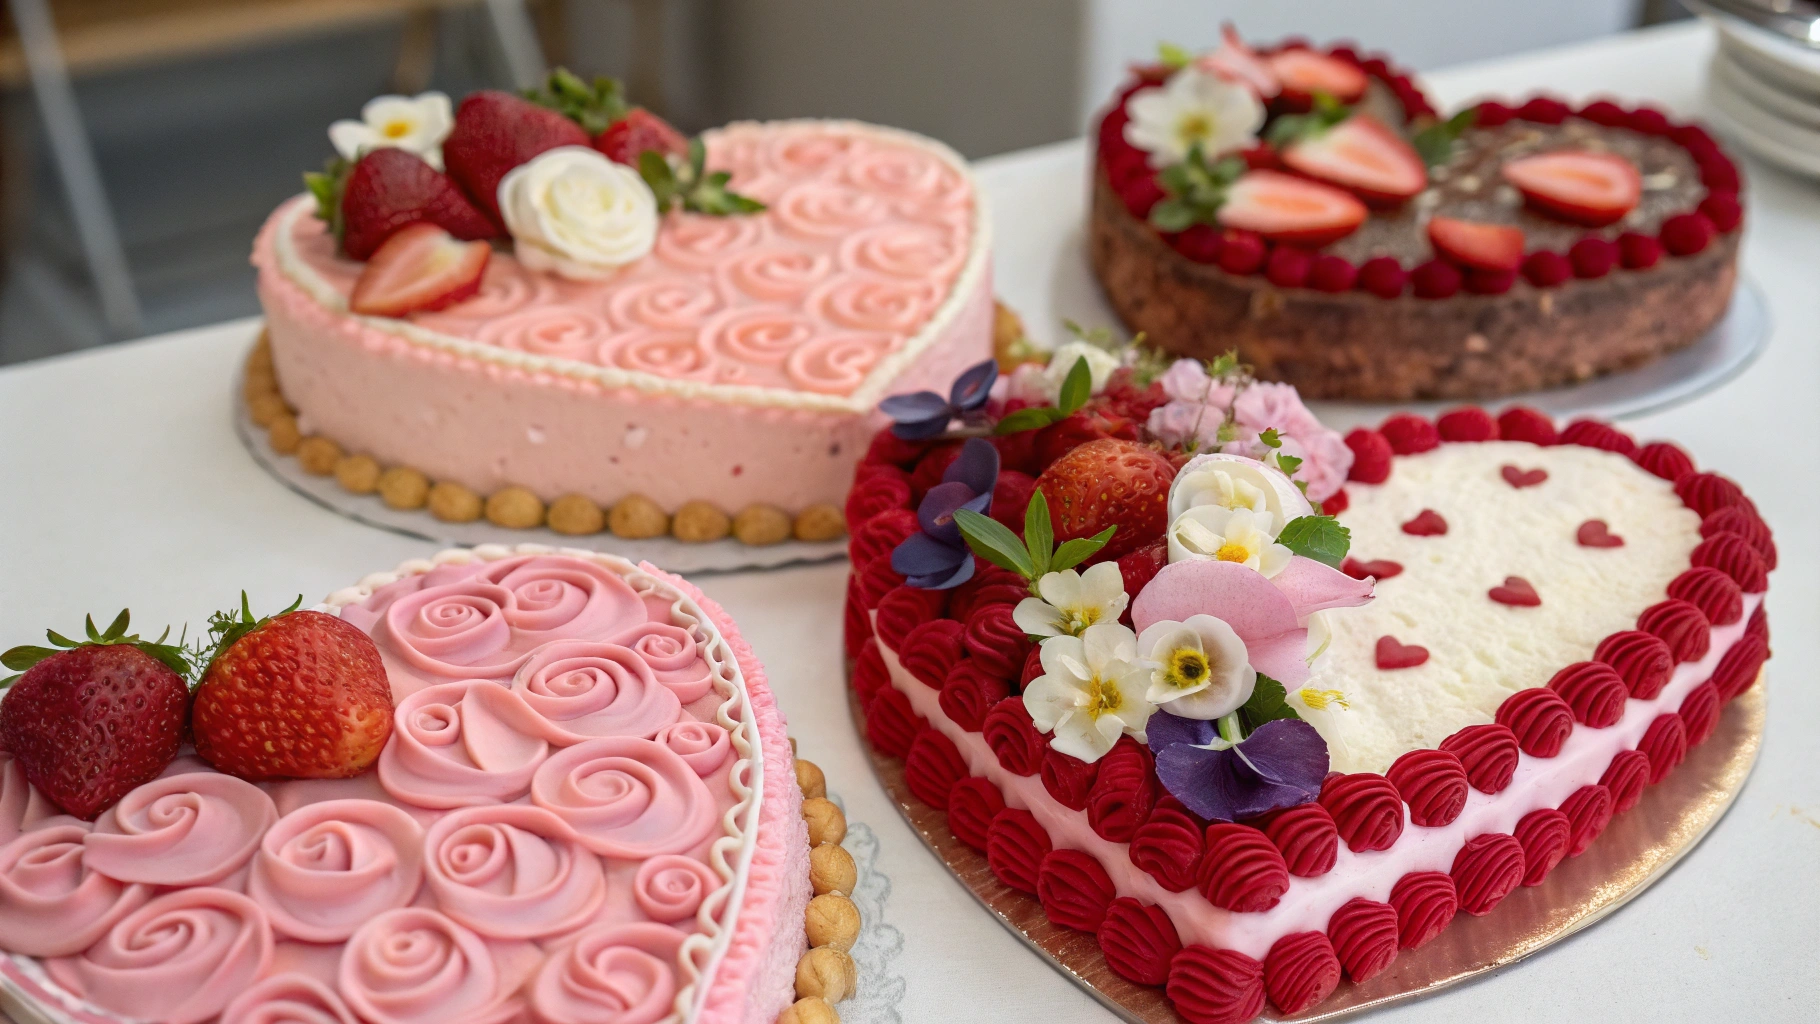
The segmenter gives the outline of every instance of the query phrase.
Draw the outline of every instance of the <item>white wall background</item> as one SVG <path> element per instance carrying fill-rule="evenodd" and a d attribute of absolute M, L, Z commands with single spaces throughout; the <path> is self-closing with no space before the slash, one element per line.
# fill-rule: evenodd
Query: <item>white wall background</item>
<path fill-rule="evenodd" d="M 1116 88 L 1131 63 L 1153 60 L 1159 40 L 1197 50 L 1217 45 L 1221 23 L 1231 19 L 1245 38 L 1266 43 L 1290 35 L 1303 35 L 1316 42 L 1351 40 L 1363 50 L 1386 50 L 1402 66 L 1423 70 L 1595 37 L 1632 27 L 1641 6 L 1634 0 L 1328 0 L 1085 0 L 1080 107 L 1082 125 Z"/>

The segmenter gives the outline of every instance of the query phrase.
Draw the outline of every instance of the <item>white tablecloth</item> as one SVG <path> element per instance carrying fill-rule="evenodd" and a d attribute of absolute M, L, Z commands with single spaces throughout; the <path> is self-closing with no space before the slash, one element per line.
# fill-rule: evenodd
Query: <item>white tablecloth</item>
<path fill-rule="evenodd" d="M 1473 985 L 1380 1015 L 1383 1021 L 1814 1021 L 1820 972 L 1820 692 L 1813 680 L 1820 606 L 1811 518 L 1820 504 L 1820 352 L 1820 193 L 1814 185 L 1751 163 L 1745 268 L 1768 292 L 1778 333 L 1766 356 L 1728 388 L 1681 408 L 1628 425 L 1646 437 L 1670 437 L 1743 483 L 1777 529 L 1783 567 L 1773 585 L 1772 713 L 1761 762 L 1739 802 L 1709 838 L 1653 889 L 1596 928 Z M 312 601 L 373 571 L 428 553 L 423 545 L 342 519 L 299 498 L 256 468 L 228 427 L 235 367 L 256 326 L 245 320 L 0 371 L 0 646 L 37 640 L 44 628 L 77 629 L 85 612 L 108 616 L 129 605 L 140 629 L 187 621 L 193 628 L 248 589 L 256 609 L 278 609 L 299 593 Z M 909 983 L 901 1008 L 904 1021 L 1101 1021 L 1112 1017 L 992 921 L 918 843 L 872 779 L 848 718 L 839 658 L 844 563 L 764 573 L 702 577 L 702 587 L 732 613 L 766 665 L 804 756 L 821 762 L 854 818 L 871 823 L 883 845 L 878 865 L 893 881 L 887 916 L 906 936 L 899 967 Z M 979 170 L 996 218 L 998 291 L 1040 331 L 1064 315 L 1103 320 L 1080 248 L 1084 147 L 1070 143 L 986 161 Z M 1710 36 L 1700 27 L 1677 27 L 1439 73 L 1428 84 L 1445 106 L 1482 94 L 1519 94 L 1542 87 L 1574 98 L 1605 92 L 1697 115 Z"/>

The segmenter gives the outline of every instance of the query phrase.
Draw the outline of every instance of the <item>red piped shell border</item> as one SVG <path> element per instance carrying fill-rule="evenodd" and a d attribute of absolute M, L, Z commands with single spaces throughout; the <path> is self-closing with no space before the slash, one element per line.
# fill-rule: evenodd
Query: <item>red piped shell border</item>
<path fill-rule="evenodd" d="M 1626 108 L 1606 99 L 1596 99 L 1576 109 L 1550 96 L 1537 96 L 1516 107 L 1492 99 L 1480 101 L 1480 127 L 1496 127 L 1515 119 L 1550 125 L 1575 117 L 1608 128 L 1622 128 L 1668 138 L 1687 152 L 1698 167 L 1706 193 L 1695 207 L 1666 218 L 1655 236 L 1626 232 L 1616 242 L 1590 231 L 1566 253 L 1540 249 L 1527 253 L 1520 275 L 1536 288 L 1551 289 L 1579 280 L 1601 278 L 1616 270 L 1646 271 L 1666 256 L 1691 256 L 1705 250 L 1716 237 L 1737 231 L 1742 223 L 1741 177 L 1735 164 L 1700 124 L 1670 121 L 1659 109 L 1646 106 Z M 1139 68 L 1098 122 L 1096 130 L 1096 163 L 1131 216 L 1143 221 L 1163 193 L 1145 155 L 1123 139 L 1127 102 L 1136 91 L 1158 84 L 1150 69 Z M 1314 256 L 1345 263 L 1352 273 L 1326 275 L 1342 284 L 1337 291 L 1353 290 L 1392 300 L 1412 294 L 1419 298 L 1447 298 L 1459 293 L 1498 294 L 1508 290 L 1518 275 L 1462 274 L 1460 286 L 1434 291 L 1415 287 L 1415 272 L 1428 264 L 1404 266 L 1392 257 L 1376 257 L 1368 263 L 1395 263 L 1400 274 L 1364 273 L 1343 258 L 1313 250 Z M 1339 46 L 1319 52 L 1351 64 L 1395 93 L 1406 121 L 1436 112 L 1409 73 L 1392 65 L 1382 55 L 1361 56 L 1350 47 Z M 1262 255 L 1249 270 L 1220 264 L 1217 245 L 1209 246 L 1196 233 L 1223 234 L 1217 227 L 1198 226 L 1187 231 L 1160 235 L 1173 250 L 1195 262 L 1221 265 L 1222 271 L 1240 276 L 1270 276 L 1272 243 L 1261 239 Z M 1315 48 L 1293 39 L 1261 53 Z M 1278 285 L 1326 292 L 1309 281 L 1286 285 L 1272 278 Z M 1574 258 L 1584 246 L 1600 250 Z"/>
<path fill-rule="evenodd" d="M 1154 955 L 1166 960 L 1166 996 L 1189 1021 L 1242 1021 L 1262 1012 L 1266 999 L 1282 1013 L 1296 1013 L 1325 999 L 1342 975 L 1363 981 L 1353 973 L 1362 970 L 1367 977 L 1381 972 L 1401 949 L 1426 943 L 1443 928 L 1417 920 L 1404 920 L 1404 910 L 1397 909 L 1397 929 L 1404 939 L 1394 950 L 1383 949 L 1383 936 L 1374 936 L 1376 956 L 1342 956 L 1335 967 L 1335 948 L 1351 953 L 1368 940 L 1352 920 L 1330 922 L 1327 933 L 1301 933 L 1279 940 L 1278 947 L 1292 939 L 1306 947 L 1295 956 L 1283 956 L 1276 947 L 1261 963 L 1236 951 L 1176 943 L 1174 949 L 1157 948 Z M 1566 856 L 1577 856 L 1604 830 L 1613 815 L 1622 811 L 1614 805 L 1618 797 L 1608 791 L 1601 781 L 1584 785 L 1564 800 L 1557 811 L 1567 819 L 1568 838 L 1564 852 L 1551 849 L 1545 866 L 1523 863 L 1528 843 L 1538 842 L 1536 835 L 1527 840 L 1489 833 L 1471 837 L 1456 859 L 1451 873 L 1457 907 L 1475 915 L 1489 913 L 1517 884 L 1536 885 Z M 1562 430 L 1563 439 L 1550 444 L 1571 444 L 1582 438 L 1584 446 L 1616 451 L 1635 460 L 1642 468 L 1675 484 L 1677 494 L 1690 509 L 1697 504 L 1711 504 L 1712 494 L 1735 494 L 1737 498 L 1703 513 L 1703 536 L 1729 531 L 1705 530 L 1722 511 L 1742 506 L 1755 524 L 1762 524 L 1753 504 L 1727 479 L 1698 472 L 1682 450 L 1675 448 L 1678 458 L 1662 459 L 1661 443 L 1639 449 L 1630 437 L 1605 424 L 1582 419 Z M 1486 726 L 1476 726 L 1455 735 L 1418 759 L 1405 755 L 1391 771 L 1394 781 L 1382 775 L 1329 776 L 1329 791 L 1336 780 L 1354 780 L 1362 784 L 1374 780 L 1371 796 L 1396 802 L 1399 810 L 1411 796 L 1422 802 L 1432 824 L 1443 824 L 1458 813 L 1455 800 L 1435 797 L 1436 787 L 1454 789 L 1460 780 L 1460 759 L 1447 750 L 1455 739 L 1472 743 L 1466 732 Z M 858 566 L 850 578 L 847 619 L 850 628 L 860 626 L 864 640 L 883 646 L 872 625 Z M 1643 748 L 1660 745 L 1660 735 L 1681 724 L 1679 732 L 1691 740 L 1693 731 L 1680 721 L 1680 710 L 1659 716 L 1636 750 L 1619 752 L 1613 764 L 1630 752 L 1650 756 Z M 1389 849 L 1401 836 L 1400 822 L 1394 834 L 1387 836 L 1354 825 L 1352 831 L 1341 828 L 1342 841 L 1372 849 Z M 1532 703 L 1539 697 L 1560 701 L 1546 682 L 1508 697 L 1505 705 Z M 1420 883 L 1433 887 L 1449 880 L 1448 874 L 1423 870 L 1404 876 L 1397 885 Z M 1648 771 L 1648 783 L 1657 782 L 1680 761 L 1684 749 L 1668 753 L 1674 763 Z M 858 689 L 855 696 L 865 705 L 877 693 L 897 691 L 887 683 L 877 690 Z M 1196 873 L 1197 881 L 1206 879 L 1222 865 L 1209 863 L 1205 853 Z M 1209 970 L 1210 957 L 1224 957 L 1245 969 Z M 907 725 L 919 733 L 933 728 L 911 714 Z M 1750 684 L 1738 686 L 1720 696 L 1727 701 L 1755 684 L 1754 673 Z M 1714 684 L 1711 680 L 1691 693 L 1683 705 L 1698 698 Z M 1021 890 L 1033 888 L 1028 879 L 1002 880 Z M 1135 983 L 1159 985 L 1159 977 L 1131 978 Z M 1355 809 L 1366 815 L 1377 808 L 1340 808 L 1335 818 Z M 1568 732 L 1593 726 L 1572 720 Z M 1693 557 L 1683 577 L 1698 572 Z M 1325 790 L 1322 800 L 1311 806 L 1325 806 L 1331 802 Z M 858 651 L 864 642 L 856 635 L 851 649 Z M 1773 543 L 1764 527 L 1760 532 L 1763 543 Z M 1754 624 L 1737 643 L 1751 640 Z M 997 787 L 981 776 L 961 776 L 981 779 L 997 793 Z M 1255 823 L 1227 827 L 1254 830 Z M 1722 527 L 1740 517 L 1734 515 L 1719 523 Z M 851 675 L 856 684 L 863 673 L 856 669 Z M 1409 912 L 1428 911 L 1426 902 Z M 1000 808 L 994 820 L 1010 813 Z M 1150 970 L 1164 969 L 1164 964 L 1152 964 Z M 1508 717 L 1501 706 L 1498 721 Z M 1748 541 L 1752 538 L 1739 531 L 1736 535 Z M 1397 796 L 1378 792 L 1384 787 Z M 1690 487 L 1689 479 L 1703 478 Z M 1400 906 L 1393 893 L 1392 907 Z M 857 533 L 862 523 L 851 524 Z M 1722 660 L 1713 677 L 1725 666 Z M 1258 853 L 1245 846 L 1244 853 Z M 1554 749 L 1541 756 L 1554 756 Z"/>

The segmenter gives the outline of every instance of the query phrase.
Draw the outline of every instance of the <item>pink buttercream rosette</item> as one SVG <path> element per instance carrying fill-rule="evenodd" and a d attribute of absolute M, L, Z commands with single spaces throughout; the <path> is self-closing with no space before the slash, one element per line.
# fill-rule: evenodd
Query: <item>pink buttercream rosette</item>
<path fill-rule="evenodd" d="M 429 887 L 444 914 L 487 937 L 510 939 L 542 938 L 573 930 L 590 920 L 607 896 L 600 859 L 579 843 L 562 819 L 542 808 L 514 804 L 470 808 L 449 813 L 430 828 L 424 844 Z"/>
<path fill-rule="evenodd" d="M 99 873 L 84 861 L 86 826 L 56 825 L 19 836 L 0 849 L 0 946 L 11 952 L 40 957 L 75 955 L 97 942 L 119 919 L 151 898 L 151 886 L 123 883 Z"/>
<path fill-rule="evenodd" d="M 616 644 L 593 641 L 556 641 L 539 648 L 526 660 L 513 679 L 512 690 L 548 724 L 550 742 L 567 745 L 605 736 L 636 736 L 647 739 L 678 720 L 682 705 L 676 692 L 658 682 L 650 666 L 636 650 Z"/>
<path fill-rule="evenodd" d="M 533 774 L 550 753 L 545 723 L 516 692 L 494 682 L 482 680 L 441 684 L 423 689 L 400 701 L 394 715 L 394 731 L 378 761 L 378 776 L 387 793 L 400 801 L 424 808 L 448 808 L 513 801 L 528 791 Z"/>
<path fill-rule="evenodd" d="M 525 968 L 538 957 L 535 948 L 527 943 L 495 945 L 437 911 L 414 907 L 391 910 L 367 922 L 349 941 L 340 960 L 337 981 L 342 998 L 362 1020 L 374 1024 L 505 1024 L 522 1020 L 526 1006 L 516 994 L 530 974 Z"/>
<path fill-rule="evenodd" d="M 678 987 L 674 969 L 685 933 L 658 923 L 591 927 L 546 962 L 531 987 L 530 1000 L 539 1020 L 554 1024 L 652 1024 L 671 1014 Z"/>
<path fill-rule="evenodd" d="M 676 855 L 662 855 L 648 859 L 640 865 L 634 880 L 633 895 L 638 907 L 653 920 L 664 923 L 674 923 L 693 917 L 709 895 L 725 884 L 709 866 L 694 858 Z"/>
<path fill-rule="evenodd" d="M 613 637 L 611 642 L 633 649 L 643 658 L 657 680 L 675 692 L 680 702 L 686 706 L 707 695 L 713 684 L 713 671 L 701 651 L 697 640 L 690 630 L 665 622 L 647 621 Z"/>
<path fill-rule="evenodd" d="M 366 799 L 340 799 L 306 805 L 280 819 L 263 837 L 248 880 L 248 894 L 265 908 L 276 932 L 307 942 L 337 942 L 347 939 L 358 927 L 378 913 L 412 903 L 423 881 L 424 831 L 409 814 L 392 805 Z"/>
<path fill-rule="evenodd" d="M 727 762 L 732 753 L 730 736 L 726 729 L 715 723 L 684 720 L 667 727 L 656 735 L 655 741 L 664 745 L 683 759 L 696 773 L 704 778 L 711 775 Z"/>
<path fill-rule="evenodd" d="M 282 973 L 266 978 L 234 999 L 222 1014 L 219 1024 L 359 1024 L 336 990 L 313 977 L 297 973 Z"/>
<path fill-rule="evenodd" d="M 105 1009 L 130 1018 L 156 1020 L 164 1024 L 197 1024 L 217 1016 L 232 1000 L 266 972 L 273 955 L 273 936 L 263 910 L 245 895 L 217 888 L 199 887 L 176 890 L 153 899 L 119 921 L 102 939 L 78 956 L 48 959 L 43 964 L 53 980 L 75 995 Z"/>
<path fill-rule="evenodd" d="M 707 839 L 718 817 L 712 794 L 691 766 L 670 748 L 650 740 L 618 737 L 586 741 L 551 755 L 537 771 L 531 786 L 531 800 L 567 822 L 585 846 L 602 856 L 639 861 L 658 854 L 686 852 Z"/>
<path fill-rule="evenodd" d="M 273 801 L 262 789 L 235 777 L 207 770 L 165 776 L 133 789 L 99 819 L 86 841 L 85 865 L 119 881 L 168 886 L 205 886 L 222 881 L 249 861 L 268 827 L 279 818 Z"/>

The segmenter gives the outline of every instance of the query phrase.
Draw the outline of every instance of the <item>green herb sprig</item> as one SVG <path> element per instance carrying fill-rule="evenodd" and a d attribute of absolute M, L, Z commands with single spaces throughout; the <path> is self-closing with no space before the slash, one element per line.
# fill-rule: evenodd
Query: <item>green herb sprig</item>
<path fill-rule="evenodd" d="M 957 510 L 954 519 L 970 549 L 979 557 L 1030 580 L 1034 592 L 1035 584 L 1047 574 L 1073 568 L 1102 549 L 1116 531 L 1116 525 L 1108 527 L 1091 537 L 1070 539 L 1056 548 L 1047 498 L 1040 489 L 1033 492 L 1026 510 L 1024 537 L 1020 539 L 1013 531 L 988 516 L 966 509 Z"/>

